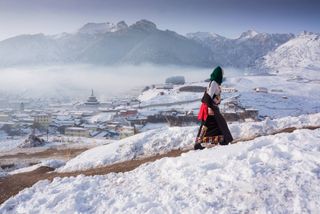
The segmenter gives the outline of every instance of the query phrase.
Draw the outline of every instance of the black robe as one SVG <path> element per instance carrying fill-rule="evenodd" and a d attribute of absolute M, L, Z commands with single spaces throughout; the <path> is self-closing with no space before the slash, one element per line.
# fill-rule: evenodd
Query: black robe
<path fill-rule="evenodd" d="M 201 101 L 214 111 L 214 115 L 208 115 L 207 119 L 204 121 L 202 121 L 197 137 L 211 137 L 215 136 L 224 135 L 223 136 L 224 141 L 219 143 L 225 145 L 233 141 L 233 138 L 231 134 L 227 124 L 224 118 L 220 112 L 219 107 L 213 103 L 214 96 L 212 99 L 210 96 L 206 91 Z M 204 136 L 200 136 L 201 130 L 203 126 L 207 127 L 207 129 Z"/>

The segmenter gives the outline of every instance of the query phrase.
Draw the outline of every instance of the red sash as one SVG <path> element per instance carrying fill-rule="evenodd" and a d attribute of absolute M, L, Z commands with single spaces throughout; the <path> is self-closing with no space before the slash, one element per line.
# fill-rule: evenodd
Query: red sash
<path fill-rule="evenodd" d="M 203 103 L 202 104 L 200 108 L 200 110 L 198 114 L 198 120 L 203 121 L 205 121 L 207 119 L 208 113 L 208 108 L 207 104 Z"/>

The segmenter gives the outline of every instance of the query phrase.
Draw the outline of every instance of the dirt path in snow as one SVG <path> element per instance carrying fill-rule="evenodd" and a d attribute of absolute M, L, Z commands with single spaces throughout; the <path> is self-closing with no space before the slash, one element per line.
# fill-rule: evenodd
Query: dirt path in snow
<path fill-rule="evenodd" d="M 139 159 L 122 162 L 103 167 L 91 169 L 83 171 L 79 171 L 67 173 L 60 173 L 54 172 L 52 168 L 48 167 L 41 167 L 33 171 L 29 172 L 12 175 L 4 178 L 0 178 L 0 204 L 1 204 L 12 196 L 16 195 L 18 193 L 24 189 L 30 187 L 37 182 L 41 180 L 48 179 L 51 181 L 56 177 L 65 177 L 76 176 L 82 174 L 87 176 L 98 175 L 104 175 L 113 172 L 117 173 L 130 171 L 145 163 L 152 162 L 159 159 L 166 157 L 176 157 L 187 151 L 179 150 L 174 150 L 167 153 Z"/>
<path fill-rule="evenodd" d="M 57 159 L 68 160 L 89 149 L 91 149 L 86 147 L 84 148 L 51 148 L 41 151 L 29 153 L 25 152 L 20 152 L 15 154 L 1 155 L 0 156 L 0 167 L 4 168 L 11 167 L 18 163 L 36 163 L 40 161 L 38 160 L 45 159 Z"/>
<path fill-rule="evenodd" d="M 58 173 L 53 171 L 54 169 L 47 167 L 41 167 L 31 172 L 22 173 L 9 176 L 4 178 L 0 178 L 0 204 L 1 204 L 11 197 L 15 195 L 24 189 L 30 187 L 37 182 L 41 180 L 48 179 L 51 181 L 56 177 L 65 177 L 76 176 L 82 174 L 87 176 L 100 175 L 104 175 L 113 172 L 117 173 L 130 171 L 145 163 L 152 162 L 159 159 L 166 157 L 175 157 L 179 156 L 183 153 L 190 151 L 192 149 L 188 149 L 184 150 L 173 150 L 167 153 L 150 157 L 146 157 L 122 162 L 103 167 L 91 169 L 83 171 L 78 171 L 66 173 Z M 273 135 L 281 133 L 290 133 L 298 129 L 292 126 L 292 128 L 288 128 L 277 131 L 269 135 Z M 234 144 L 240 141 L 248 141 L 261 136 L 256 136 L 251 138 L 234 140 Z M 307 127 L 303 127 L 303 129 L 309 129 L 313 130 L 319 128 L 320 126 L 309 126 Z"/>

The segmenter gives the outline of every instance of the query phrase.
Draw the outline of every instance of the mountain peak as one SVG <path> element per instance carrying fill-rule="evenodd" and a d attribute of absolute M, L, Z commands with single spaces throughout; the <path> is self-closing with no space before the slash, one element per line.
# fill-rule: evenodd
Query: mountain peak
<path fill-rule="evenodd" d="M 313 36 L 318 36 L 319 34 L 312 32 L 306 31 L 301 32 L 298 36 L 298 37 Z"/>
<path fill-rule="evenodd" d="M 116 26 L 118 30 L 120 30 L 128 28 L 128 26 L 125 21 L 122 21 L 118 22 Z"/>
<path fill-rule="evenodd" d="M 185 35 L 189 38 L 196 38 L 202 40 L 213 38 L 224 38 L 220 35 L 215 33 L 205 32 L 197 32 L 195 33 L 188 33 Z"/>
<path fill-rule="evenodd" d="M 254 37 L 259 34 L 259 33 L 251 29 L 252 30 L 249 30 L 245 32 L 242 33 L 239 38 L 242 39 L 249 39 Z"/>
<path fill-rule="evenodd" d="M 136 22 L 135 24 L 131 25 L 131 27 L 144 30 L 151 31 L 157 29 L 156 23 L 155 25 L 153 22 L 152 22 L 148 20 L 143 19 L 141 20 Z"/>
<path fill-rule="evenodd" d="M 119 22 L 118 21 L 117 25 L 114 24 L 109 22 L 103 23 L 91 23 L 91 22 L 86 24 L 78 30 L 78 33 L 85 34 L 92 34 L 90 35 L 97 34 L 103 34 L 109 32 L 114 32 L 119 30 L 124 29 L 128 27 L 126 23 L 123 21 Z"/>

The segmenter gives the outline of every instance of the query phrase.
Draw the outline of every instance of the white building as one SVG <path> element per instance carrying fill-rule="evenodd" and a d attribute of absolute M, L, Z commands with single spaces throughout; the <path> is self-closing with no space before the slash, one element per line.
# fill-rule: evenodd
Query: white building
<path fill-rule="evenodd" d="M 237 89 L 228 87 L 222 87 L 221 89 L 222 93 L 234 93 L 238 91 Z"/>
<path fill-rule="evenodd" d="M 65 129 L 65 135 L 69 136 L 78 137 L 90 137 L 89 130 L 84 128 L 78 127 L 69 127 Z"/>
<path fill-rule="evenodd" d="M 158 84 L 154 86 L 156 87 L 154 88 L 158 89 L 162 89 L 169 90 L 173 89 L 173 85 L 171 84 Z"/>
<path fill-rule="evenodd" d="M 258 87 L 254 89 L 256 92 L 264 93 L 268 93 L 268 89 L 264 87 Z"/>
<path fill-rule="evenodd" d="M 0 114 L 0 122 L 8 122 L 9 120 L 9 115 L 5 114 Z"/>
<path fill-rule="evenodd" d="M 48 114 L 38 114 L 34 116 L 34 124 L 39 125 L 42 127 L 48 127 L 51 122 L 51 116 Z"/>

